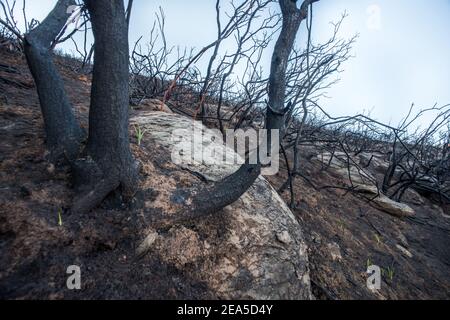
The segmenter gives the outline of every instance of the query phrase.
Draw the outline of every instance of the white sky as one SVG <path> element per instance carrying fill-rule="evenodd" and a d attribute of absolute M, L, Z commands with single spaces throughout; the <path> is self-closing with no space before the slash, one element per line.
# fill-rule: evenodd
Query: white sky
<path fill-rule="evenodd" d="M 348 115 L 371 109 L 371 115 L 381 121 L 397 123 L 408 110 L 413 101 L 419 107 L 428 107 L 437 103 L 441 105 L 450 103 L 450 0 L 322 0 L 314 5 L 313 41 L 318 42 L 330 35 L 332 29 L 329 22 L 337 20 L 345 10 L 349 14 L 339 35 L 346 39 L 359 32 L 359 37 L 353 51 L 354 58 L 347 62 L 344 66 L 345 71 L 340 75 L 341 81 L 327 92 L 330 98 L 320 102 L 328 112 L 334 115 Z M 215 0 L 135 0 L 130 35 L 131 44 L 142 35 L 145 39 L 155 19 L 154 14 L 160 5 L 166 14 L 166 35 L 169 45 L 175 45 L 200 48 L 214 39 L 216 34 L 215 17 Z M 27 0 L 27 17 L 42 20 L 55 4 L 57 0 Z M 264 65 L 268 70 L 271 56 L 267 55 Z M 305 42 L 304 33 L 300 32 L 298 42 Z"/>

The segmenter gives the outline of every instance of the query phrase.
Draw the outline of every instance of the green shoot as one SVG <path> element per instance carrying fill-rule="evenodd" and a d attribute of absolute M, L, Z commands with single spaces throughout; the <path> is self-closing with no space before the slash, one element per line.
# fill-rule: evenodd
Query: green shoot
<path fill-rule="evenodd" d="M 343 219 L 339 219 L 337 223 L 338 223 L 338 225 L 342 232 L 343 231 L 346 229 L 346 225 Z"/>
<path fill-rule="evenodd" d="M 135 131 L 137 140 L 139 146 L 141 146 L 142 140 L 147 130 L 146 129 L 142 130 L 142 129 L 138 123 L 137 127 L 135 124 L 134 127 Z"/>
<path fill-rule="evenodd" d="M 390 281 L 392 282 L 392 281 L 394 277 L 394 268 L 389 266 L 387 269 L 387 275 Z"/>
<path fill-rule="evenodd" d="M 375 238 L 377 242 L 378 246 L 379 245 L 382 243 L 381 237 L 377 234 L 375 234 Z"/>
<path fill-rule="evenodd" d="M 366 266 L 367 268 L 371 266 L 372 264 L 371 260 L 372 259 L 368 258 L 366 263 L 367 265 Z"/>
<path fill-rule="evenodd" d="M 58 210 L 58 225 L 61 226 L 62 226 L 63 222 L 62 221 L 62 210 L 60 207 Z"/>

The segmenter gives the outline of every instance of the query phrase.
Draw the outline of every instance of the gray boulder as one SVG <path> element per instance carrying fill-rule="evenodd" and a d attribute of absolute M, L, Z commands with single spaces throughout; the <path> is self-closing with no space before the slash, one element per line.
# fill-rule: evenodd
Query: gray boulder
<path fill-rule="evenodd" d="M 153 229 L 150 225 L 137 249 L 137 255 L 149 254 L 156 255 L 164 262 L 182 270 L 191 277 L 208 286 L 221 299 L 312 299 L 308 266 L 307 247 L 304 241 L 300 225 L 291 211 L 268 182 L 261 175 L 254 184 L 240 199 L 217 214 L 196 221 L 194 225 L 176 225 L 163 232 Z M 156 144 L 174 156 L 186 156 L 189 145 L 188 136 L 195 134 L 202 142 L 202 146 L 208 159 L 207 164 L 201 161 L 184 158 L 177 166 L 199 174 L 210 180 L 218 180 L 238 169 L 239 165 L 221 160 L 219 151 L 234 152 L 213 138 L 216 134 L 199 123 L 178 115 L 159 112 L 143 112 L 131 119 L 132 125 L 138 125 L 149 133 L 146 139 L 153 139 Z M 164 199 L 158 198 L 147 205 L 170 213 L 172 197 L 166 195 Z M 163 198 L 165 194 L 161 188 L 160 194 Z"/>

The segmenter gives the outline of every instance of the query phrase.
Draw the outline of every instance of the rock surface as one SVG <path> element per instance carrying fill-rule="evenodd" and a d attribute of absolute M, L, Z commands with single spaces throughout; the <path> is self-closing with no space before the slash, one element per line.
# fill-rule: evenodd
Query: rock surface
<path fill-rule="evenodd" d="M 167 113 L 173 113 L 169 107 L 160 100 L 156 99 L 143 99 L 138 106 L 134 107 L 135 110 L 158 111 L 161 111 Z"/>
<path fill-rule="evenodd" d="M 406 204 L 394 201 L 380 192 L 378 190 L 375 186 L 363 185 L 359 185 L 358 189 L 361 193 L 368 194 L 371 198 L 373 204 L 379 209 L 392 215 L 399 217 L 405 217 L 412 216 L 416 213 L 411 207 Z"/>
<path fill-rule="evenodd" d="M 355 164 L 358 159 L 353 159 L 348 157 L 346 153 L 340 152 L 336 152 L 333 154 L 327 152 L 317 155 L 317 160 L 319 160 L 323 165 L 328 166 L 334 171 L 340 175 L 349 185 L 370 184 L 377 180 L 373 177 L 370 173 L 359 168 Z"/>
<path fill-rule="evenodd" d="M 370 162 L 378 166 L 383 162 L 375 157 L 370 157 L 366 154 L 362 155 L 360 160 L 349 158 L 345 153 L 339 152 L 333 154 L 325 152 L 317 156 L 317 158 L 323 165 L 327 165 L 345 181 L 350 186 L 356 187 L 355 191 L 357 191 L 368 196 L 374 206 L 383 211 L 397 217 L 405 217 L 414 215 L 414 210 L 409 206 L 403 203 L 397 202 L 382 194 L 375 185 L 377 183 L 375 178 L 371 173 L 361 169 L 364 163 L 358 163 L 362 161 Z M 412 190 L 408 190 L 408 194 L 409 198 L 413 197 L 417 204 L 421 200 L 420 196 Z"/>
<path fill-rule="evenodd" d="M 259 177 L 253 186 L 236 202 L 215 215 L 196 221 L 194 225 L 174 226 L 167 231 L 149 229 L 145 238 L 137 249 L 137 255 L 149 254 L 156 255 L 165 262 L 183 271 L 196 280 L 207 285 L 221 299 L 312 299 L 308 266 L 307 249 L 300 226 L 293 214 L 269 183 L 263 177 Z M 218 180 L 234 172 L 239 166 L 230 162 L 224 162 L 220 158 L 221 151 L 234 152 L 213 139 L 215 133 L 198 123 L 178 115 L 159 112 L 142 112 L 131 119 L 131 124 L 138 124 L 149 132 L 149 138 L 171 155 L 176 145 L 177 154 L 187 155 L 188 137 L 195 127 L 196 140 L 203 133 L 202 146 L 208 158 L 205 165 L 201 160 L 184 161 L 191 157 L 184 157 L 179 166 L 201 175 L 209 180 Z M 157 200 L 151 205 L 156 206 Z M 175 129 L 178 133 L 173 135 Z"/>

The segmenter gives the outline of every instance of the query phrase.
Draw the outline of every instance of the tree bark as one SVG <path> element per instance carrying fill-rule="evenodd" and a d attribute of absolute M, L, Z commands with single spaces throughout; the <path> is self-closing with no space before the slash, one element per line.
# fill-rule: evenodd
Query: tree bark
<path fill-rule="evenodd" d="M 397 138 L 396 137 L 393 143 L 392 152 L 392 153 L 389 160 L 389 166 L 383 178 L 382 188 L 382 192 L 387 195 L 389 190 L 391 186 L 391 183 L 395 173 L 398 163 L 396 151 L 397 142 Z"/>
<path fill-rule="evenodd" d="M 66 156 L 70 161 L 77 157 L 81 141 L 84 139 L 85 135 L 74 115 L 71 104 L 66 94 L 64 87 L 64 83 L 59 74 L 54 64 L 51 50 L 50 48 L 52 43 L 61 31 L 70 16 L 67 12 L 68 6 L 76 4 L 74 0 L 59 0 L 52 11 L 42 23 L 25 35 L 24 40 L 24 49 L 27 62 L 36 85 L 45 127 L 47 146 L 51 153 L 51 157 L 53 161 L 59 160 L 62 156 Z"/>
<path fill-rule="evenodd" d="M 309 5 L 320 0 L 305 0 L 299 9 L 296 0 L 279 0 L 280 7 L 282 11 L 283 23 L 281 32 L 275 46 L 271 62 L 271 70 L 269 78 L 269 91 L 268 96 L 269 98 L 266 119 L 266 127 L 268 130 L 273 129 L 277 129 L 281 130 L 284 126 L 284 117 L 287 110 L 285 109 L 286 83 L 286 73 L 289 56 L 292 50 L 301 22 L 307 17 Z"/>
<path fill-rule="evenodd" d="M 126 197 L 131 197 L 135 193 L 137 178 L 137 166 L 130 149 L 128 128 L 129 124 L 129 55 L 128 30 L 123 0 L 85 0 L 90 15 L 95 41 L 93 74 L 91 94 L 91 103 L 89 117 L 89 136 L 86 151 L 86 157 L 78 162 L 78 177 L 86 192 L 74 203 L 73 210 L 82 213 L 86 213 L 100 203 L 106 196 L 117 188 L 121 186 L 121 194 Z"/>

